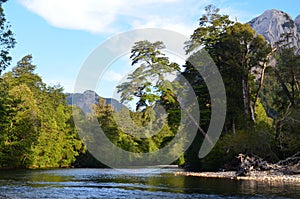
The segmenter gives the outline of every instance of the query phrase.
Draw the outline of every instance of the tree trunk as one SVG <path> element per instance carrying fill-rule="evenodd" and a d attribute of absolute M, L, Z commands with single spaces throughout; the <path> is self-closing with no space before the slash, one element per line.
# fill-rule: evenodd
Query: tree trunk
<path fill-rule="evenodd" d="M 265 62 L 262 70 L 261 75 L 259 86 L 257 91 L 253 105 L 254 113 L 255 111 L 256 105 L 259 97 L 262 86 L 264 81 L 265 71 L 267 66 L 267 62 Z"/>
<path fill-rule="evenodd" d="M 243 95 L 244 109 L 244 114 L 247 115 L 248 115 L 248 102 L 247 104 L 248 98 L 246 92 L 246 86 L 247 86 L 245 81 L 243 78 L 242 83 L 242 91 Z"/>
<path fill-rule="evenodd" d="M 254 123 L 255 121 L 255 111 L 254 106 L 251 105 L 251 102 L 249 105 L 251 114 L 251 118 Z"/>
<path fill-rule="evenodd" d="M 235 136 L 236 132 L 235 121 L 233 119 L 232 123 L 232 127 L 233 133 Z"/>
<path fill-rule="evenodd" d="M 275 131 L 276 129 L 275 140 L 278 140 L 280 136 L 281 132 L 281 120 L 280 120 L 276 122 L 276 127 Z"/>
<path fill-rule="evenodd" d="M 197 122 L 193 116 L 188 112 L 187 111 L 188 116 L 191 120 L 197 127 L 199 131 L 200 131 L 204 138 L 206 138 L 211 145 L 213 146 L 213 143 L 209 136 L 207 134 L 201 127 L 199 123 L 200 122 Z"/>
<path fill-rule="evenodd" d="M 271 52 L 267 55 L 266 60 L 268 60 L 264 62 L 263 67 L 261 74 L 260 82 L 259 85 L 255 98 L 253 105 L 253 112 L 255 113 L 256 106 L 260 93 L 262 86 L 264 81 L 265 71 L 267 67 L 268 62 L 271 60 L 270 57 L 277 49 L 278 48 L 273 48 Z"/>
<path fill-rule="evenodd" d="M 282 87 L 284 92 L 288 98 L 291 103 L 291 104 L 294 108 L 295 104 L 295 103 L 292 97 L 290 92 L 289 91 L 282 78 L 281 77 L 280 73 L 279 72 L 276 68 L 277 67 L 273 67 L 275 74 Z"/>
<path fill-rule="evenodd" d="M 276 121 L 276 130 L 275 139 L 277 140 L 280 136 L 282 127 L 282 123 L 290 114 L 290 110 L 291 104 L 289 104 L 284 114 L 283 116 L 282 114 L 282 117 Z"/>

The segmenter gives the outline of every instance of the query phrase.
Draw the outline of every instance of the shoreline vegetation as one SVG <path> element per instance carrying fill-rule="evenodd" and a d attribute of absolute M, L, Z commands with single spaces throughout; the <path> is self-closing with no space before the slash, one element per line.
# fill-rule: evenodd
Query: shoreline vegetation
<path fill-rule="evenodd" d="M 300 174 L 293 175 L 287 174 L 281 173 L 283 172 L 271 171 L 254 171 L 248 176 L 236 176 L 236 172 L 234 171 L 227 171 L 223 172 L 219 171 L 221 172 L 175 172 L 174 175 L 177 176 L 189 176 L 207 178 L 227 179 L 234 180 L 245 180 L 249 181 L 266 182 L 281 182 L 286 183 L 284 182 L 291 183 L 300 183 Z"/>
<path fill-rule="evenodd" d="M 193 172 L 189 171 L 177 172 L 174 173 L 175 176 L 190 176 L 208 178 L 228 179 L 233 180 L 244 180 L 262 182 L 279 182 L 286 183 L 284 182 L 293 183 L 300 183 L 300 151 L 292 156 L 284 160 L 282 160 L 276 163 L 270 163 L 255 155 L 247 156 L 249 155 L 240 154 L 236 157 L 239 161 L 239 164 L 235 170 L 236 171 L 228 171 L 206 172 Z"/>

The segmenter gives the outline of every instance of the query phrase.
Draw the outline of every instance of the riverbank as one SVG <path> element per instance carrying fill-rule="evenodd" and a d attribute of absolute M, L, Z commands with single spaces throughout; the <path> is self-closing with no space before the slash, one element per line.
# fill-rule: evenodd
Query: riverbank
<path fill-rule="evenodd" d="M 191 176 L 207 178 L 220 178 L 224 179 L 241 180 L 257 181 L 264 182 L 287 182 L 300 183 L 300 174 L 294 175 L 290 175 L 284 174 L 280 172 L 270 171 L 252 171 L 250 175 L 248 176 L 235 176 L 235 172 L 233 171 L 227 171 L 225 172 L 177 172 L 176 171 L 175 176 L 181 176 L 179 175 L 186 176 Z"/>

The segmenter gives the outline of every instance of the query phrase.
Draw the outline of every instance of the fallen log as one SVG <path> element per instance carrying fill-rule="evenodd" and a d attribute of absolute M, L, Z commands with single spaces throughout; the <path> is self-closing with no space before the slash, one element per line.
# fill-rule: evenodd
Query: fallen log
<path fill-rule="evenodd" d="M 271 171 L 269 170 L 275 171 L 282 174 L 291 175 L 300 174 L 300 152 L 299 152 L 294 155 L 278 162 L 274 164 L 270 163 L 269 163 L 258 156 L 254 155 L 248 156 L 250 155 L 240 154 L 236 157 L 238 158 L 240 163 L 235 175 L 238 176 L 248 176 L 250 175 L 252 171 Z"/>

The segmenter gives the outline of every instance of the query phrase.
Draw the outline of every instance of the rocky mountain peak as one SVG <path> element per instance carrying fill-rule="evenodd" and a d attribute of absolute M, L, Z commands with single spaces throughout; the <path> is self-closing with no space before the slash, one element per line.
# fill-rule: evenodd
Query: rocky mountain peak
<path fill-rule="evenodd" d="M 292 41 L 292 45 L 296 47 L 298 49 L 300 49 L 300 33 L 298 32 L 300 28 L 299 26 L 300 24 L 300 15 L 297 17 L 295 21 L 294 21 L 290 15 L 282 11 L 274 9 L 270 10 L 267 10 L 261 15 L 255 18 L 248 23 L 252 26 L 252 27 L 258 34 L 262 34 L 270 43 L 272 45 L 279 41 L 282 34 L 287 33 L 291 34 L 293 39 Z M 296 27 L 298 26 L 299 28 Z"/>
<path fill-rule="evenodd" d="M 80 108 L 81 108 L 84 113 L 91 113 L 92 111 L 92 104 L 99 104 L 99 98 L 101 98 L 105 100 L 106 102 L 106 104 L 110 104 L 116 111 L 120 111 L 122 107 L 124 107 L 125 106 L 115 99 L 111 98 L 105 98 L 101 97 L 95 92 L 91 90 L 87 90 L 82 93 L 66 93 L 66 98 L 69 105 L 74 105 Z"/>
<path fill-rule="evenodd" d="M 297 27 L 297 30 L 299 34 L 300 32 L 300 15 L 298 15 L 295 19 L 294 21 Z"/>

